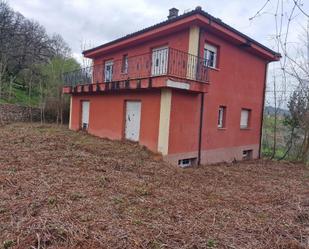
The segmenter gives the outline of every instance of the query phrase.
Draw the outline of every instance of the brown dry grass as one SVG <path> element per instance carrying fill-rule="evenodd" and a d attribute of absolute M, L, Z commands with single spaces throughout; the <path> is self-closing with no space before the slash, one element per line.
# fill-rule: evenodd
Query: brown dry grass
<path fill-rule="evenodd" d="M 267 248 L 296 249 L 309 247 L 309 170 L 303 165 L 257 161 L 229 165 L 225 164 L 183 170 L 164 163 L 157 157 L 138 145 L 96 138 L 82 133 L 71 132 L 64 128 L 24 124 L 5 125 L 0 130 L 0 248 L 171 248 Z"/>

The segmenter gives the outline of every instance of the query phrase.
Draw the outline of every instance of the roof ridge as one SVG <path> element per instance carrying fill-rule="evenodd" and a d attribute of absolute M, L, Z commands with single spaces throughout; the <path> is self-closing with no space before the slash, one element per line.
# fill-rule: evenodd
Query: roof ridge
<path fill-rule="evenodd" d="M 259 46 L 276 56 L 282 56 L 278 53 L 269 48 L 250 37 L 239 31 L 229 25 L 225 23 L 219 18 L 213 16 L 207 12 L 203 10 L 202 10 L 199 6 L 194 9 L 190 11 L 184 13 L 178 16 L 171 19 L 166 20 L 153 25 L 142 29 L 132 33 L 126 35 L 111 41 L 95 47 L 87 50 L 82 51 L 83 54 L 94 51 L 96 50 L 110 45 L 121 41 L 135 36 L 146 32 L 157 28 L 177 21 L 195 14 L 200 14 L 219 24 L 233 32 L 241 36 L 250 42 L 254 43 Z"/>

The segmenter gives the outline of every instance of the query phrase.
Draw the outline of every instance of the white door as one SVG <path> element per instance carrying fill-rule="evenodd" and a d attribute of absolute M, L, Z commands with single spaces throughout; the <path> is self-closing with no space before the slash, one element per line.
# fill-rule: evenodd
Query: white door
<path fill-rule="evenodd" d="M 139 141 L 140 126 L 141 112 L 141 102 L 137 101 L 127 101 L 126 104 L 126 113 L 125 132 L 125 138 L 129 140 L 135 141 Z"/>
<path fill-rule="evenodd" d="M 166 47 L 160 47 L 162 48 L 157 48 L 152 50 L 152 76 L 161 75 L 163 75 L 167 73 L 168 63 L 168 48 Z"/>
<path fill-rule="evenodd" d="M 82 123 L 81 125 L 82 129 L 88 129 L 89 125 L 89 101 L 82 101 Z"/>
<path fill-rule="evenodd" d="M 109 61 L 105 63 L 104 71 L 105 81 L 106 82 L 110 82 L 112 81 L 113 69 L 113 61 Z"/>

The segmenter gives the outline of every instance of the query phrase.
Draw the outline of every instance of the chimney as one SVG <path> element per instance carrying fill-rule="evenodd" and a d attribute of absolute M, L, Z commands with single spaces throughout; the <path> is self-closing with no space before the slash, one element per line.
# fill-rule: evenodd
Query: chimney
<path fill-rule="evenodd" d="M 180 11 L 176 8 L 173 8 L 169 9 L 169 16 L 167 17 L 169 21 L 170 20 L 174 18 L 178 17 L 178 12 Z"/>

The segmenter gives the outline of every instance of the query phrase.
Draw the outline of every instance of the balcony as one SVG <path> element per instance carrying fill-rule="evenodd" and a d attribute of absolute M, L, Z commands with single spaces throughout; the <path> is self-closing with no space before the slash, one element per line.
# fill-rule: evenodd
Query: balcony
<path fill-rule="evenodd" d="M 142 54 L 130 57 L 124 56 L 119 60 L 111 60 L 101 64 L 66 73 L 63 76 L 64 86 L 63 93 L 72 93 L 95 92 L 111 90 L 151 88 L 165 87 L 178 88 L 186 90 L 201 92 L 206 92 L 208 85 L 208 68 L 205 59 L 171 48 L 165 48 L 163 49 L 153 50 L 152 53 Z"/>

